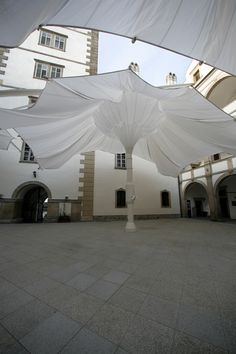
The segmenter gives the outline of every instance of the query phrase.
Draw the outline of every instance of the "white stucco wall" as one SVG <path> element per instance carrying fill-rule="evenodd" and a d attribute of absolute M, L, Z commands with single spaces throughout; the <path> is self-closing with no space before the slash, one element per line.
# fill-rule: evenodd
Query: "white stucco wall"
<path fill-rule="evenodd" d="M 160 175 L 157 171 L 156 167 L 153 163 L 134 156 L 133 162 L 134 178 L 136 197 L 134 207 L 134 211 L 136 215 L 146 214 L 179 214 L 179 200 L 177 179 Z M 120 188 L 125 188 L 126 180 L 126 170 L 115 169 L 115 158 L 114 154 L 97 151 L 95 155 L 95 170 L 94 193 L 94 215 L 126 215 L 127 212 L 125 208 L 115 208 L 115 191 Z M 161 208 L 160 193 L 163 190 L 168 190 L 171 194 L 171 208 Z"/>
<path fill-rule="evenodd" d="M 236 167 L 236 158 L 235 156 L 232 160 L 233 166 L 235 169 Z"/>
<path fill-rule="evenodd" d="M 34 31 L 19 48 L 10 49 L 10 53 L 7 54 L 8 58 L 6 62 L 7 66 L 4 68 L 5 74 L 0 76 L 4 83 L 2 84 L 17 87 L 35 89 L 45 88 L 46 80 L 33 78 L 35 65 L 35 60 L 39 60 L 64 66 L 63 72 L 63 76 L 74 76 L 87 74 L 86 71 L 89 67 L 86 63 L 89 59 L 85 56 L 88 55 L 88 38 L 87 34 L 90 31 L 80 30 L 76 31 L 72 29 L 57 27 L 49 27 L 47 28 L 60 34 L 64 34 L 68 36 L 66 43 L 66 50 L 62 51 L 44 46 L 38 44 L 39 40 L 40 31 Z"/>
<path fill-rule="evenodd" d="M 52 198 L 58 199 L 65 198 L 66 195 L 71 199 L 78 199 L 78 180 L 80 164 L 80 155 L 77 155 L 70 160 L 59 169 L 55 170 L 38 170 L 38 164 L 34 163 L 29 163 L 19 162 L 21 153 L 12 143 L 7 151 L 0 151 L 0 164 L 1 168 L 0 177 L 0 194 L 2 194 L 4 198 L 11 198 L 14 191 L 17 187 L 26 182 L 40 182 L 46 185 L 50 190 L 52 194 Z M 21 148 L 21 139 L 18 139 L 13 142 Z M 33 171 L 36 171 L 37 177 L 33 178 Z"/>
<path fill-rule="evenodd" d="M 197 168 L 193 170 L 194 177 L 196 178 L 202 176 L 203 176 L 205 175 L 205 171 L 204 167 L 200 167 L 202 168 Z"/>
<path fill-rule="evenodd" d="M 91 31 L 54 27 L 47 27 L 53 31 L 68 36 L 66 43 L 66 50 L 62 51 L 44 46 L 38 44 L 40 31 L 33 32 L 19 48 L 12 49 L 6 54 L 9 59 L 5 61 L 7 65 L 4 69 L 5 75 L 0 75 L 3 82 L 2 90 L 6 90 L 9 86 L 32 89 L 43 89 L 47 80 L 33 78 L 35 63 L 35 59 L 64 66 L 63 76 L 74 76 L 87 74 L 85 70 L 88 68 L 86 55 L 88 54 L 88 33 Z M 5 198 L 11 198 L 13 192 L 21 184 L 32 181 L 34 182 L 38 181 L 45 184 L 50 190 L 52 194 L 52 198 L 59 199 L 64 198 L 67 196 L 71 199 L 78 199 L 78 193 L 80 156 L 78 155 L 69 160 L 64 166 L 56 170 L 38 170 L 38 165 L 33 163 L 25 163 L 19 162 L 21 153 L 22 140 L 19 138 L 12 141 L 18 148 L 11 144 L 8 151 L 0 151 L 0 193 Z M 13 108 L 28 105 L 29 101 L 28 96 L 0 97 L 0 107 L 7 108 Z M 37 177 L 33 178 L 33 171 L 36 171 Z"/>
<path fill-rule="evenodd" d="M 220 161 L 216 163 L 212 164 L 212 171 L 213 173 L 217 173 L 223 171 L 227 171 L 228 167 L 227 162 L 225 159 L 224 161 Z"/>
<path fill-rule="evenodd" d="M 187 180 L 191 178 L 191 172 L 190 171 L 182 173 L 182 180 Z"/>

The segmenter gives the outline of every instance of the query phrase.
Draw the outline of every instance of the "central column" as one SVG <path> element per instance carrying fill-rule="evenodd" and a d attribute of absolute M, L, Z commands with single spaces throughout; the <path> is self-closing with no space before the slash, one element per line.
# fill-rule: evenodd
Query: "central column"
<path fill-rule="evenodd" d="M 135 190 L 133 180 L 132 156 L 132 149 L 128 150 L 126 150 L 126 163 L 127 171 L 126 190 L 126 194 L 127 214 L 127 221 L 125 229 L 128 232 L 134 232 L 136 231 L 136 227 L 134 221 L 134 213 L 133 209 L 134 209 L 135 194 Z"/>

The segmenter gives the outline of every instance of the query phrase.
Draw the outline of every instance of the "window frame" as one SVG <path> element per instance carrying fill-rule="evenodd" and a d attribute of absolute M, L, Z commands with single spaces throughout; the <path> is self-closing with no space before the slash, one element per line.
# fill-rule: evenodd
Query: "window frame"
<path fill-rule="evenodd" d="M 120 188 L 116 190 L 115 193 L 115 208 L 120 209 L 122 209 L 127 208 L 126 199 L 126 190 L 122 188 Z M 124 201 L 125 201 L 124 205 L 120 205 L 119 207 L 118 202 L 118 194 L 119 192 L 123 192 L 124 194 Z"/>
<path fill-rule="evenodd" d="M 65 52 L 66 50 L 66 45 L 68 36 L 55 32 L 44 29 L 40 29 L 39 39 L 38 44 L 39 45 L 50 48 Z M 45 38 L 45 43 L 42 43 L 42 38 L 45 37 L 46 39 Z M 63 44 L 63 48 L 60 48 L 60 47 L 60 43 L 64 43 Z M 47 38 L 49 38 L 49 42 L 47 45 Z M 55 45 L 57 41 L 59 44 L 59 45 Z M 58 36 L 58 40 L 57 38 Z M 45 33 L 45 36 L 44 35 Z"/>
<path fill-rule="evenodd" d="M 215 162 L 221 160 L 221 158 L 220 153 L 215 153 L 217 154 L 213 154 L 212 157 L 212 161 Z"/>
<path fill-rule="evenodd" d="M 201 78 L 200 71 L 198 68 L 193 74 L 193 77 L 194 83 L 197 83 L 200 79 Z"/>
<path fill-rule="evenodd" d="M 35 59 L 35 63 L 34 70 L 33 78 L 35 78 L 41 80 L 45 80 L 50 79 L 59 78 L 63 76 L 63 69 L 66 68 L 62 65 L 43 61 Z M 46 66 L 47 67 L 46 72 L 47 75 L 43 76 L 37 76 L 39 65 L 44 66 L 44 69 L 41 68 L 41 74 L 43 69 L 44 71 Z M 60 69 L 61 75 L 59 76 L 51 76 L 52 71 L 54 68 L 59 69 Z"/>
<path fill-rule="evenodd" d="M 20 160 L 21 163 L 37 163 L 36 159 L 35 158 L 32 150 L 28 144 L 24 141 L 23 140 L 22 144 Z M 28 154 L 28 158 L 26 159 L 25 160 L 26 148 L 29 150 Z M 31 157 L 32 155 L 33 159 L 31 161 Z"/>
<path fill-rule="evenodd" d="M 115 169 L 127 170 L 125 169 L 127 169 L 126 160 L 126 154 L 124 153 L 116 153 L 115 156 Z"/>
<path fill-rule="evenodd" d="M 171 208 L 171 195 L 170 191 L 166 190 L 162 190 L 160 193 L 161 204 L 161 208 Z M 166 193 L 167 193 L 168 197 L 168 205 L 164 205 L 163 200 L 163 194 Z"/>

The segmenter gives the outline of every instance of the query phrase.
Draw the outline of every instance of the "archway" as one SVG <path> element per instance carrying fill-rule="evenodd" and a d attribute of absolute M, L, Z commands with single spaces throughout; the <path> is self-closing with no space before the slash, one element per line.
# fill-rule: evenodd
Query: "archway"
<path fill-rule="evenodd" d="M 236 174 L 232 174 L 232 175 L 223 176 L 217 181 L 215 189 L 216 191 L 217 202 L 218 210 L 218 214 L 220 218 L 231 219 L 236 219 Z"/>
<path fill-rule="evenodd" d="M 209 207 L 207 191 L 203 185 L 197 182 L 193 182 L 188 185 L 185 190 L 184 196 L 185 204 L 185 216 L 192 217 L 205 217 L 209 215 Z"/>
<path fill-rule="evenodd" d="M 210 101 L 220 108 L 225 110 L 226 112 L 235 116 L 236 112 L 236 77 L 228 76 L 226 76 L 215 83 L 210 89 L 206 96 Z"/>
<path fill-rule="evenodd" d="M 47 214 L 47 204 L 48 198 L 51 198 L 51 194 L 48 188 L 44 184 L 37 182 L 28 182 L 20 186 L 15 190 L 13 194 L 13 198 L 17 199 L 20 203 L 20 208 L 19 213 L 23 222 L 28 222 L 37 223 L 42 222 Z"/>

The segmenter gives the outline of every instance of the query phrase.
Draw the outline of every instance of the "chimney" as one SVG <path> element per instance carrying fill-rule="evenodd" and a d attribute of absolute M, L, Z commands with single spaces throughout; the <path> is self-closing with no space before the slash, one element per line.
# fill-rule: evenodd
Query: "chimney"
<path fill-rule="evenodd" d="M 177 84 L 177 75 L 176 77 L 175 73 L 171 73 L 171 71 L 166 77 L 166 85 L 173 85 Z"/>

